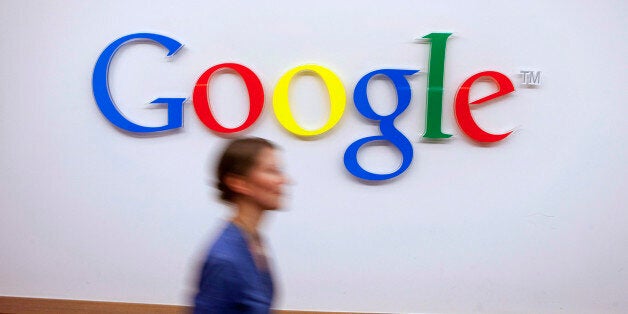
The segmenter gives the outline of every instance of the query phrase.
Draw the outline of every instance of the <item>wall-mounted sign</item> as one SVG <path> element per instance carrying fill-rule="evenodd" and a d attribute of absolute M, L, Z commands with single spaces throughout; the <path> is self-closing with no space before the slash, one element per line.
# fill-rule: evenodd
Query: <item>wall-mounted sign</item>
<path fill-rule="evenodd" d="M 367 118 L 378 122 L 381 134 L 356 140 L 345 150 L 344 161 L 347 170 L 356 177 L 366 180 L 385 180 L 393 178 L 404 172 L 410 165 L 413 158 L 413 149 L 411 143 L 394 125 L 395 119 L 406 110 L 410 103 L 412 92 L 407 78 L 417 73 L 419 69 L 379 69 L 366 74 L 356 83 L 353 94 L 353 101 L 359 113 Z M 283 127 L 290 132 L 301 137 L 310 137 L 322 134 L 333 128 L 341 119 L 347 102 L 343 83 L 334 72 L 323 66 L 315 64 L 306 64 L 294 68 L 286 72 L 279 80 L 273 92 L 273 105 L 275 116 Z M 193 105 L 199 119 L 211 130 L 221 133 L 233 133 L 245 130 L 256 122 L 264 106 L 264 89 L 257 75 L 246 66 L 235 63 L 222 63 L 209 68 L 199 77 L 193 90 Z M 112 43 L 102 52 L 95 65 L 92 83 L 94 96 L 97 104 L 104 116 L 117 127 L 128 132 L 145 133 L 160 132 L 181 128 L 183 124 L 183 113 L 182 106 L 187 98 L 174 98 L 160 97 L 152 101 L 153 104 L 167 104 L 167 122 L 164 126 L 154 127 L 144 126 L 131 121 L 122 114 L 111 97 L 108 85 L 108 67 L 117 50 L 122 46 L 134 41 L 146 41 L 156 43 L 166 48 L 168 57 L 175 55 L 183 45 L 170 37 L 151 33 L 136 33 L 119 38 Z M 455 96 L 455 117 L 461 130 L 472 140 L 483 143 L 499 142 L 512 133 L 492 134 L 485 131 L 476 123 L 471 114 L 471 105 L 480 104 L 505 95 L 514 91 L 513 83 L 506 75 L 495 71 L 484 71 L 471 76 L 462 83 Z M 216 120 L 211 111 L 210 96 L 207 87 L 214 73 L 222 69 L 230 69 L 241 75 L 247 89 L 249 98 L 249 112 L 245 121 L 239 126 L 232 128 L 224 127 Z M 331 109 L 327 122 L 321 127 L 315 130 L 308 130 L 299 125 L 292 114 L 288 97 L 289 86 L 294 77 L 305 72 L 314 73 L 320 77 L 328 90 Z M 452 137 L 441 130 L 444 71 L 446 44 L 451 33 L 430 33 L 422 38 L 430 45 L 429 71 L 427 85 L 426 126 L 423 138 L 437 140 Z M 365 144 L 379 141 L 389 142 L 402 153 L 402 163 L 398 169 L 389 173 L 374 173 L 365 169 L 358 163 L 357 156 L 359 149 Z M 369 102 L 367 95 L 367 87 L 370 80 L 377 76 L 384 76 L 392 82 L 397 96 L 397 107 L 391 114 L 383 116 L 376 113 Z M 469 94 L 474 83 L 481 79 L 490 79 L 496 86 L 498 91 L 470 103 Z M 539 82 L 540 72 L 524 73 L 530 82 Z"/>

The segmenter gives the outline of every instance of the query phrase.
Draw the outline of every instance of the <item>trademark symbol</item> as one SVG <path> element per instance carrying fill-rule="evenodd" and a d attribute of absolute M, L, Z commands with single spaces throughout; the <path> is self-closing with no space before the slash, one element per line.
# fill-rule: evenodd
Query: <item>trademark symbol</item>
<path fill-rule="evenodd" d="M 537 86 L 541 85 L 540 77 L 541 75 L 541 71 L 523 70 L 521 70 L 520 73 L 523 77 L 523 80 L 522 85 L 527 86 Z"/>

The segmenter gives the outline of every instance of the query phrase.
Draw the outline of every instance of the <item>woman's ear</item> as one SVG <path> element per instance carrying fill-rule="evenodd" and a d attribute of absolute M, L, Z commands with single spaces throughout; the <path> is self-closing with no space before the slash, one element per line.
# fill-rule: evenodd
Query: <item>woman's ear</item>
<path fill-rule="evenodd" d="M 247 195 L 249 191 L 248 186 L 244 177 L 244 176 L 232 174 L 229 174 L 224 177 L 224 182 L 230 190 L 237 194 L 246 195 Z"/>

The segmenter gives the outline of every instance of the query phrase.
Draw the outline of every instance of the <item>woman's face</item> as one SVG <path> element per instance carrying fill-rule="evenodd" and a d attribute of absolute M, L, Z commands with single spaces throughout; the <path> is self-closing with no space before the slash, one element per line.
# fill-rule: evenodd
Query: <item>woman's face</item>
<path fill-rule="evenodd" d="M 282 171 L 280 163 L 275 150 L 270 148 L 263 148 L 259 153 L 256 159 L 256 164 L 250 170 L 244 179 L 247 187 L 247 196 L 262 209 L 267 210 L 273 210 L 281 207 L 283 199 L 283 187 L 287 180 Z"/>

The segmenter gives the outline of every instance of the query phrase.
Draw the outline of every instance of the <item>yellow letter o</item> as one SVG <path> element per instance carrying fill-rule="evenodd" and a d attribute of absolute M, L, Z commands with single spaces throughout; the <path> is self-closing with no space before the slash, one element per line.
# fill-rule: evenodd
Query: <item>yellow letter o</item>
<path fill-rule="evenodd" d="M 275 114 L 281 125 L 289 131 L 300 136 L 314 136 L 319 135 L 329 130 L 335 126 L 343 115 L 346 104 L 346 95 L 343 84 L 337 76 L 330 70 L 322 66 L 314 64 L 308 64 L 295 67 L 283 75 L 279 80 L 275 88 L 273 96 L 273 105 Z M 315 130 L 306 130 L 297 124 L 291 111 L 288 96 L 289 85 L 294 76 L 303 71 L 308 71 L 313 72 L 321 77 L 329 92 L 330 106 L 330 115 L 327 121 L 322 127 Z"/>

